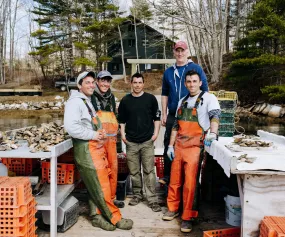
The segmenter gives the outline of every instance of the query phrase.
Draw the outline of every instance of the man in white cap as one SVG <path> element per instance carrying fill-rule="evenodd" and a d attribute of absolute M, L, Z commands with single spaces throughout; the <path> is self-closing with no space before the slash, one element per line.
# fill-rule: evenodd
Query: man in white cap
<path fill-rule="evenodd" d="M 177 107 L 179 100 L 187 95 L 188 91 L 184 84 L 185 76 L 187 72 L 191 70 L 195 70 L 198 74 L 202 82 L 201 91 L 208 91 L 208 85 L 206 76 L 203 70 L 199 65 L 188 59 L 189 52 L 187 44 L 185 41 L 179 41 L 174 45 L 173 52 L 174 56 L 176 59 L 176 63 L 165 71 L 163 77 L 162 92 L 161 96 L 162 112 L 162 125 L 166 127 L 164 139 L 164 177 L 158 181 L 163 184 L 168 184 L 170 179 L 170 175 L 171 163 L 167 156 L 168 144 L 169 146 L 171 131 L 174 123 Z"/>
<path fill-rule="evenodd" d="M 106 134 L 91 102 L 91 97 L 93 94 L 95 87 L 95 72 L 82 72 L 77 78 L 77 84 L 80 91 L 72 90 L 71 95 L 65 106 L 64 122 L 64 126 L 67 132 L 71 135 L 73 143 L 75 163 L 82 179 L 85 184 L 88 191 L 89 197 L 90 212 L 92 220 L 92 225 L 110 231 L 116 230 L 116 228 L 128 230 L 132 228 L 133 222 L 129 219 L 123 219 L 119 209 L 115 206 L 111 196 L 111 191 L 108 162 L 105 151 L 104 146 L 106 139 Z"/>

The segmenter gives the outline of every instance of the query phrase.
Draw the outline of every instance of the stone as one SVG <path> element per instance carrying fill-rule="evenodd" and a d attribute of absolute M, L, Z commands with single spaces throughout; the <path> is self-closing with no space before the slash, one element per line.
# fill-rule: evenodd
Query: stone
<path fill-rule="evenodd" d="M 268 114 L 268 116 L 278 118 L 276 117 L 280 117 L 282 107 L 274 105 L 273 104 Z"/>

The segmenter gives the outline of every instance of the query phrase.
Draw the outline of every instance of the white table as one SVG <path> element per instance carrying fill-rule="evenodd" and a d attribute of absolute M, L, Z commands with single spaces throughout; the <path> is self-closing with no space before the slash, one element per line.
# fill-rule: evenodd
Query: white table
<path fill-rule="evenodd" d="M 226 175 L 230 178 L 230 174 L 237 174 L 237 178 L 242 208 L 242 236 L 245 237 L 252 236 L 250 237 L 258 236 L 259 232 L 259 225 L 264 216 L 285 216 L 285 200 L 284 202 L 285 191 L 285 137 L 272 134 L 262 131 L 257 131 L 262 140 L 270 141 L 274 141 L 274 147 L 257 149 L 258 148 L 246 148 L 241 152 L 233 152 L 224 146 L 233 141 L 233 138 L 227 138 L 221 137 L 218 141 L 214 141 L 210 148 L 206 148 L 206 150 L 218 163 L 223 169 Z M 237 162 L 238 158 L 241 154 L 246 154 L 251 157 L 256 157 L 253 163 Z"/>
<path fill-rule="evenodd" d="M 45 159 L 50 159 L 50 167 L 51 177 L 50 184 L 45 191 L 43 195 L 36 197 L 37 206 L 37 210 L 50 210 L 50 222 L 51 220 L 50 229 L 50 237 L 57 237 L 57 208 L 72 191 L 74 187 L 74 184 L 69 185 L 57 185 L 57 157 L 69 150 L 72 146 L 71 138 L 65 141 L 52 147 L 52 150 L 49 152 L 42 152 L 30 153 L 28 146 L 24 142 L 23 146 L 22 146 L 15 150 L 7 151 L 0 151 L 0 158 L 31 158 L 44 160 Z"/>

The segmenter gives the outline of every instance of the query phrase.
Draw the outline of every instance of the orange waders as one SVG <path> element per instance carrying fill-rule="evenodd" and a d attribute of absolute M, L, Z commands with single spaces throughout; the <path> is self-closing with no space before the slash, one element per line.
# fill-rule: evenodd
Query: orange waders
<path fill-rule="evenodd" d="M 186 101 L 189 97 L 189 95 L 185 97 L 177 113 L 178 130 L 175 145 L 175 157 L 172 163 L 170 183 L 168 191 L 167 203 L 169 211 L 177 212 L 179 208 L 181 193 L 181 188 L 183 185 L 183 207 L 182 220 L 189 220 L 193 217 L 198 217 L 198 212 L 194 204 L 199 200 L 197 200 L 199 176 L 200 168 L 202 159 L 204 132 L 200 126 L 198 121 L 197 108 L 201 98 L 204 93 L 200 93 L 193 109 L 188 109 Z"/>
<path fill-rule="evenodd" d="M 111 194 L 112 200 L 114 200 L 116 195 L 117 182 L 118 170 L 117 149 L 116 148 L 117 137 L 118 127 L 118 123 L 115 115 L 114 112 L 111 112 L 100 110 L 96 112 L 102 124 L 102 128 L 106 131 L 107 138 L 104 144 L 104 147 L 107 155 L 107 159 L 109 164 L 109 167 L 111 171 L 109 176 L 110 180 L 111 190 Z"/>
<path fill-rule="evenodd" d="M 105 141 L 97 141 L 93 140 L 85 141 L 86 140 L 73 139 L 74 152 L 74 156 L 76 165 L 81 177 L 87 188 L 90 197 L 93 202 L 96 206 L 96 210 L 97 214 L 102 214 L 110 223 L 115 224 L 120 221 L 122 217 L 120 211 L 114 204 L 112 198 L 112 194 L 110 177 L 111 171 L 107 157 L 107 154 L 104 145 Z M 87 106 L 92 119 L 95 131 L 102 128 L 100 121 L 97 116 L 93 116 L 90 108 Z"/>

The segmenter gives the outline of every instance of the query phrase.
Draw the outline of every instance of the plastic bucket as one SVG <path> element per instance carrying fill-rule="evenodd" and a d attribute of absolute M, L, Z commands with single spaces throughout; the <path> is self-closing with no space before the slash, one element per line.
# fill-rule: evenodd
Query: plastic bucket
<path fill-rule="evenodd" d="M 118 175 L 117 188 L 116 195 L 116 199 L 120 201 L 124 201 L 126 197 L 127 182 L 128 174 L 120 174 Z"/>
<path fill-rule="evenodd" d="M 240 199 L 241 198 L 228 195 L 224 198 L 225 202 L 225 209 L 226 223 L 233 226 L 241 226 L 241 217 L 242 212 Z"/>

